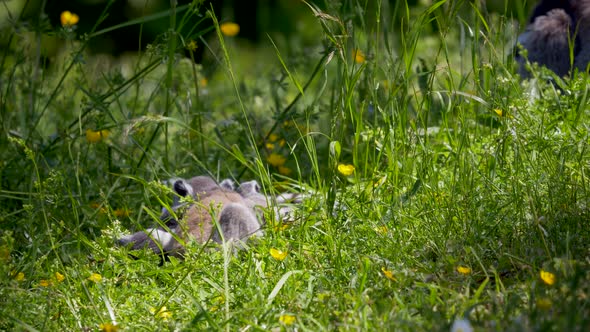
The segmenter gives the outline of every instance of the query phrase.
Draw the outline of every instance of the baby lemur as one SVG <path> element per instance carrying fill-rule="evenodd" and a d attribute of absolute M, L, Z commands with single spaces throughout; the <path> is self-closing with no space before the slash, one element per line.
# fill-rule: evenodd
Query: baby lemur
<path fill-rule="evenodd" d="M 171 207 L 173 213 L 164 207 L 161 216 L 162 225 L 122 237 L 117 243 L 124 246 L 130 245 L 132 249 L 140 249 L 146 247 L 158 254 L 182 255 L 185 242 L 192 239 L 201 244 L 205 243 L 210 239 L 218 243 L 231 240 L 243 240 L 251 236 L 262 234 L 261 225 L 265 223 L 264 212 L 270 206 L 277 206 L 273 211 L 275 218 L 283 217 L 289 214 L 292 209 L 291 203 L 301 203 L 301 197 L 297 194 L 283 194 L 276 197 L 276 202 L 271 202 L 271 197 L 261 193 L 260 185 L 255 180 L 242 183 L 236 189 L 233 180 L 227 179 L 218 184 L 211 178 L 207 176 L 196 176 L 187 181 L 181 179 L 174 182 L 173 189 L 176 194 Z"/>
<path fill-rule="evenodd" d="M 160 218 L 164 225 L 137 232 L 119 239 L 118 243 L 123 246 L 130 245 L 133 250 L 147 247 L 159 254 L 181 255 L 184 249 L 183 242 L 193 239 L 201 244 L 205 243 L 210 239 L 219 243 L 230 240 L 243 240 L 250 236 L 261 233 L 261 224 L 258 219 L 254 207 L 262 203 L 260 197 L 246 193 L 241 194 L 217 183 L 211 178 L 206 176 L 198 176 L 188 180 L 178 180 L 173 183 L 173 190 L 177 195 L 172 206 L 173 213 L 164 208 Z M 219 226 L 217 230 L 216 221 Z M 179 220 L 173 217 L 177 216 Z"/>
<path fill-rule="evenodd" d="M 240 194 L 245 200 L 258 214 L 260 220 L 264 220 L 264 213 L 266 208 L 273 206 L 272 215 L 277 221 L 281 221 L 283 218 L 288 217 L 293 210 L 293 204 L 297 204 L 302 203 L 303 196 L 298 193 L 284 193 L 280 194 L 275 197 L 265 195 L 261 193 L 261 185 L 255 180 L 248 181 L 241 183 L 236 189 L 233 181 L 226 179 L 219 184 L 225 188 L 230 190 L 234 190 Z"/>

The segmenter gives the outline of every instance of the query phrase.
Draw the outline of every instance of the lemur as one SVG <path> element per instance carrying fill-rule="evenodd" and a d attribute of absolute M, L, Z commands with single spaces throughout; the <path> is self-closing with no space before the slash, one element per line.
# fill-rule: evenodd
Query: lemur
<path fill-rule="evenodd" d="M 220 185 L 228 189 L 237 191 L 241 196 L 245 198 L 247 204 L 251 204 L 250 206 L 255 210 L 263 221 L 265 209 L 273 206 L 273 214 L 276 221 L 283 221 L 283 218 L 290 218 L 290 214 L 293 210 L 293 204 L 301 204 L 304 196 L 300 193 L 284 193 L 280 194 L 275 197 L 268 195 L 261 194 L 261 185 L 255 180 L 248 181 L 241 183 L 236 189 L 233 181 L 226 179 Z"/>
<path fill-rule="evenodd" d="M 183 243 L 193 238 L 197 243 L 204 244 L 210 239 L 219 243 L 231 240 L 242 240 L 261 232 L 261 225 L 254 210 L 254 202 L 235 191 L 219 185 L 212 178 L 205 176 L 197 176 L 187 181 L 182 179 L 174 182 L 173 189 L 177 195 L 172 206 L 173 214 L 167 209 L 163 209 L 160 219 L 166 227 L 162 226 L 151 228 L 120 238 L 117 243 L 124 246 L 131 245 L 132 250 L 146 247 L 158 254 L 167 254 L 177 256 L 181 256 L 184 250 Z M 190 202 L 182 202 L 181 198 L 188 196 Z M 216 220 L 219 225 L 220 233 L 215 224 Z M 175 219 L 173 215 L 179 216 L 179 220 Z"/>
<path fill-rule="evenodd" d="M 590 56 L 590 0 L 542 0 L 534 9 L 525 31 L 519 35 L 517 42 L 527 51 L 527 58 L 530 62 L 545 66 L 560 76 L 565 76 L 572 70 L 570 55 L 571 49 L 573 57 L 573 66 L 581 71 L 586 71 Z M 515 58 L 519 65 L 519 72 L 524 79 L 530 76 L 525 66 L 525 58 L 518 52 Z"/>
<path fill-rule="evenodd" d="M 292 210 L 292 204 L 301 203 L 301 196 L 297 194 L 281 194 L 275 198 L 276 202 L 272 202 L 271 197 L 261 193 L 260 185 L 255 180 L 242 183 L 236 189 L 233 180 L 227 179 L 218 184 L 211 178 L 207 176 L 196 176 L 187 181 L 180 179 L 173 182 L 173 189 L 176 194 L 171 207 L 173 214 L 166 208 L 162 208 L 161 220 L 166 227 L 162 226 L 147 229 L 121 238 L 117 242 L 123 246 L 131 245 L 131 249 L 140 249 L 146 247 L 158 254 L 181 256 L 184 249 L 183 242 L 193 238 L 201 245 L 210 239 L 218 243 L 231 240 L 243 240 L 254 235 L 262 235 L 262 226 L 265 222 L 264 215 L 264 210 L 270 206 L 276 206 L 274 213 L 276 218 L 286 217 Z M 219 225 L 220 233 L 214 223 L 214 215 Z M 189 203 L 181 200 L 186 197 L 190 198 Z M 173 215 L 179 217 L 180 221 L 174 218 Z"/>

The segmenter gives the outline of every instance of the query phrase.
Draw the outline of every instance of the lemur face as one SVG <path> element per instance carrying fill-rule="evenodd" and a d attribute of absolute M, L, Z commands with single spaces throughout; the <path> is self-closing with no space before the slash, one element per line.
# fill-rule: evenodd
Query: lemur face
<path fill-rule="evenodd" d="M 257 181 L 256 180 L 252 180 L 252 181 L 245 182 L 241 184 L 240 185 L 236 190 L 239 193 L 243 196 L 246 197 L 250 195 L 260 194 L 261 188 Z"/>

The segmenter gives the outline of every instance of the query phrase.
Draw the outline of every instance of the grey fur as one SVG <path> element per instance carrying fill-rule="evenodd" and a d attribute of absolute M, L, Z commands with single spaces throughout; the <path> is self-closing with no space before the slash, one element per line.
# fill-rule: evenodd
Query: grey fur
<path fill-rule="evenodd" d="M 518 43 L 522 45 L 527 51 L 528 55 L 528 60 L 532 63 L 537 63 L 545 66 L 561 76 L 567 75 L 571 68 L 569 58 L 570 41 L 569 32 L 571 28 L 572 20 L 566 12 L 560 9 L 553 9 L 544 15 L 537 17 L 518 38 Z M 523 78 L 529 76 L 525 66 L 525 58 L 521 56 L 517 58 L 519 65 L 519 72 Z"/>
<path fill-rule="evenodd" d="M 233 180 L 229 179 L 224 179 L 220 184 L 221 187 L 230 190 L 235 190 L 235 184 Z"/>
<path fill-rule="evenodd" d="M 560 76 L 565 76 L 569 74 L 571 69 L 576 68 L 582 72 L 586 72 L 590 58 L 590 0 L 572 0 L 566 1 L 542 0 L 536 8 L 525 31 L 518 38 L 518 43 L 526 50 L 528 55 L 527 59 L 532 63 L 537 63 L 550 69 Z M 516 60 L 519 65 L 519 74 L 526 79 L 530 75 L 525 66 L 526 60 L 521 54 L 517 54 Z M 570 50 L 573 46 L 574 54 L 573 67 L 570 58 Z"/>
<path fill-rule="evenodd" d="M 124 246 L 131 245 L 132 249 L 148 248 L 159 254 L 166 253 L 177 255 L 181 255 L 183 251 L 183 244 L 176 240 L 181 238 L 182 242 L 193 240 L 201 244 L 205 243 L 210 239 L 216 242 L 235 240 L 242 240 L 259 233 L 261 226 L 253 207 L 252 202 L 235 192 L 219 185 L 211 178 L 204 176 L 198 176 L 187 181 L 181 179 L 174 182 L 173 188 L 178 197 L 172 207 L 174 214 L 182 216 L 179 221 L 174 219 L 169 211 L 164 209 L 160 218 L 167 228 L 162 226 L 137 232 L 119 239 L 118 243 Z M 189 196 L 194 201 L 190 203 L 181 203 L 180 198 Z M 219 225 L 220 233 L 217 228 L 216 221 Z"/>
<path fill-rule="evenodd" d="M 245 198 L 248 203 L 261 215 L 260 219 L 264 221 L 264 210 L 273 207 L 272 211 L 276 220 L 279 221 L 283 221 L 283 219 L 292 219 L 291 214 L 293 211 L 293 204 L 298 204 L 302 202 L 302 196 L 299 194 L 283 193 L 275 197 L 265 195 L 261 193 L 261 185 L 255 180 L 241 183 L 236 190 L 241 195 Z"/>

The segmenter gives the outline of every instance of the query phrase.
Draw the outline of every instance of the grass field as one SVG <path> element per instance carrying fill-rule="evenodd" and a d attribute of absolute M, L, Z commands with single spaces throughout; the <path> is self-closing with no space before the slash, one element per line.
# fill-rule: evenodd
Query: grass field
<path fill-rule="evenodd" d="M 302 13 L 300 30 L 290 39 L 271 34 L 256 47 L 240 41 L 216 21 L 211 41 L 213 69 L 195 64 L 181 54 L 195 45 L 179 32 L 186 16 L 208 8 L 171 7 L 169 30 L 143 54 L 114 57 L 86 53 L 86 41 L 107 31 L 80 37 L 72 20 L 57 28 L 21 24 L 15 11 L 2 27 L 3 49 L 0 53 L 0 330 L 34 331 L 251 330 L 348 330 L 447 331 L 458 321 L 477 331 L 586 331 L 590 329 L 590 183 L 589 118 L 587 74 L 577 73 L 564 80 L 541 68 L 534 68 L 534 79 L 523 81 L 518 76 L 510 54 L 520 27 L 514 16 L 488 12 L 472 1 L 445 1 L 395 9 L 387 2 L 344 1 L 321 9 L 303 2 L 290 4 Z M 229 246 L 188 244 L 186 259 L 159 265 L 160 258 L 149 252 L 131 252 L 115 245 L 116 237 L 154 225 L 162 207 L 173 202 L 171 193 L 160 181 L 208 173 L 217 179 L 258 180 L 270 196 L 296 187 L 309 193 L 290 223 L 267 223 L 264 237 L 249 240 L 246 250 L 235 251 Z M 48 67 L 42 65 L 42 50 L 48 37 L 62 42 Z"/>

